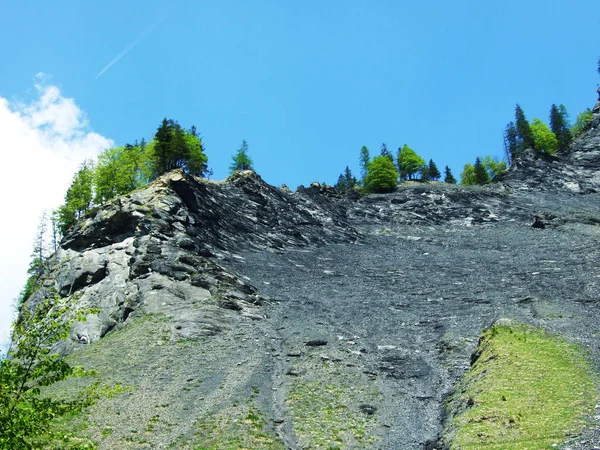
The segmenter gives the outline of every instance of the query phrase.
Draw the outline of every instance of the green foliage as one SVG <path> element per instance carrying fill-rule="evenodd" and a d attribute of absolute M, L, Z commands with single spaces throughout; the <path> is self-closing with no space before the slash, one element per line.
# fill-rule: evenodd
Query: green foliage
<path fill-rule="evenodd" d="M 506 160 L 507 160 L 509 165 L 511 164 L 513 159 L 518 153 L 518 134 L 517 129 L 515 123 L 511 121 L 507 125 L 504 131 L 504 147 Z"/>
<path fill-rule="evenodd" d="M 66 230 L 76 223 L 88 210 L 92 203 L 92 191 L 94 167 L 92 161 L 85 161 L 80 167 L 65 195 L 65 202 L 58 210 L 58 224 L 60 231 L 64 234 Z"/>
<path fill-rule="evenodd" d="M 422 167 L 426 164 L 424 159 L 421 157 L 413 150 L 405 144 L 403 147 L 398 150 L 397 160 L 397 164 L 400 171 L 400 176 L 402 180 L 411 179 L 417 174 L 421 172 Z"/>
<path fill-rule="evenodd" d="M 107 149 L 98 156 L 98 161 L 94 173 L 94 182 L 95 204 L 101 204 L 117 196 L 126 194 L 145 185 L 151 175 L 149 155 L 145 143 L 143 139 L 141 144 L 131 145 L 128 144 L 122 147 Z"/>
<path fill-rule="evenodd" d="M 463 185 L 473 185 L 477 184 L 474 166 L 472 164 L 468 163 L 464 166 L 462 173 L 460 175 L 461 179 L 460 184 Z"/>
<path fill-rule="evenodd" d="M 13 325 L 12 345 L 7 358 L 0 361 L 0 448 L 16 450 L 25 450 L 41 448 L 53 443 L 60 448 L 76 448 L 77 444 L 71 441 L 70 437 L 56 428 L 53 422 L 55 418 L 79 411 L 93 402 L 95 385 L 84 391 L 80 392 L 77 398 L 68 400 L 51 398 L 43 395 L 43 389 L 71 376 L 82 376 L 90 374 L 77 367 L 72 367 L 60 355 L 51 352 L 53 345 L 68 337 L 73 320 L 85 320 L 85 311 L 76 305 L 76 297 L 62 298 L 56 295 L 45 299 L 34 306 L 22 305 L 19 318 Z"/>
<path fill-rule="evenodd" d="M 367 168 L 368 170 L 365 180 L 365 189 L 370 192 L 387 192 L 391 191 L 395 188 L 398 177 L 398 173 L 393 163 L 388 157 L 382 156 L 377 156 L 369 163 Z"/>
<path fill-rule="evenodd" d="M 383 156 L 389 158 L 392 163 L 394 163 L 394 158 L 392 154 L 388 149 L 386 144 L 384 143 L 382 143 L 381 147 L 380 156 Z"/>
<path fill-rule="evenodd" d="M 362 180 L 364 186 L 365 181 L 368 171 L 368 165 L 370 162 L 370 156 L 368 148 L 364 145 L 361 149 L 360 153 L 359 162 L 361 170 L 361 182 Z"/>
<path fill-rule="evenodd" d="M 248 155 L 248 146 L 247 142 L 243 139 L 241 147 L 237 150 L 236 154 L 232 158 L 232 162 L 229 167 L 230 175 L 236 171 L 247 170 L 253 170 L 252 163 L 253 165 L 252 159 Z"/>
<path fill-rule="evenodd" d="M 572 139 L 569 123 L 568 114 L 565 106 L 561 104 L 557 107 L 554 103 L 550 111 L 550 126 L 551 130 L 556 136 L 558 143 L 558 151 L 567 151 L 570 147 Z"/>
<path fill-rule="evenodd" d="M 593 118 L 591 110 L 587 109 L 585 111 L 579 114 L 575 123 L 571 128 L 570 131 L 573 137 L 577 136 L 591 127 L 592 120 Z"/>
<path fill-rule="evenodd" d="M 337 183 L 333 186 L 340 192 L 346 192 L 354 188 L 358 183 L 356 179 L 352 174 L 348 166 L 346 166 L 345 172 L 339 175 Z"/>
<path fill-rule="evenodd" d="M 583 416 L 593 413 L 597 395 L 590 365 L 580 348 L 542 330 L 523 325 L 509 324 L 495 326 L 484 333 L 479 342 L 478 358 L 463 381 L 457 387 L 455 397 L 450 400 L 459 412 L 452 420 L 453 439 L 448 448 L 453 449 L 473 450 L 490 449 L 501 450 L 558 448 L 569 434 L 578 432 L 585 424 Z"/>
<path fill-rule="evenodd" d="M 482 163 L 480 158 L 478 156 L 473 167 L 474 167 L 475 180 L 476 184 L 484 184 L 490 182 L 490 177 L 488 172 Z"/>
<path fill-rule="evenodd" d="M 455 184 L 458 182 L 452 174 L 450 169 L 446 164 L 445 169 L 445 175 L 444 182 L 450 184 Z"/>
<path fill-rule="evenodd" d="M 201 139 L 197 134 L 194 126 L 188 131 L 184 130 L 175 120 L 165 118 L 156 132 L 154 139 L 154 144 L 152 148 L 151 159 L 154 171 L 153 178 L 157 177 L 173 169 L 182 169 L 187 173 L 196 176 L 204 177 L 208 169 L 207 163 L 208 159 L 205 154 Z"/>
<path fill-rule="evenodd" d="M 516 125 L 515 125 L 517 136 L 517 153 L 520 153 L 529 148 L 533 149 L 535 146 L 533 135 L 528 122 L 521 107 L 517 103 L 515 110 L 515 119 Z"/>
<path fill-rule="evenodd" d="M 427 173 L 429 181 L 430 180 L 436 181 L 440 179 L 441 175 L 438 168 L 434 161 L 431 158 L 429 161 Z"/>
<path fill-rule="evenodd" d="M 484 157 L 477 157 L 474 165 L 467 163 L 464 167 L 463 171 L 461 174 L 461 185 L 470 185 L 483 184 L 487 183 L 497 175 L 506 169 L 506 163 L 502 161 L 498 161 L 490 156 L 488 155 Z"/>
<path fill-rule="evenodd" d="M 484 156 L 486 157 L 481 158 L 481 162 L 484 167 L 489 175 L 489 178 L 492 179 L 505 170 L 507 169 L 505 161 L 499 161 L 493 158 L 489 155 Z"/>
<path fill-rule="evenodd" d="M 534 141 L 534 148 L 539 152 L 543 153 L 554 154 L 558 149 L 559 144 L 556 135 L 551 131 L 549 127 L 538 118 L 534 118 L 530 126 Z"/>

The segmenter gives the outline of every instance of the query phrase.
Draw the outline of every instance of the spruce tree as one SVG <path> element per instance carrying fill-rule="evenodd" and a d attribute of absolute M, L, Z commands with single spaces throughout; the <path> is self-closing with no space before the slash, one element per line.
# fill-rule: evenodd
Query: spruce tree
<path fill-rule="evenodd" d="M 364 184 L 368 171 L 368 165 L 370 161 L 370 156 L 368 148 L 365 146 L 363 146 L 360 151 L 359 164 L 360 164 L 361 172 L 361 180 L 363 184 Z"/>
<path fill-rule="evenodd" d="M 509 165 L 512 164 L 512 160 L 514 159 L 518 152 L 518 135 L 515 123 L 511 121 L 507 125 L 504 131 L 504 144 L 505 156 L 507 161 Z"/>
<path fill-rule="evenodd" d="M 171 163 L 173 147 L 171 145 L 173 138 L 171 121 L 164 118 L 154 137 L 155 142 L 154 149 L 155 177 L 157 177 L 171 170 Z"/>
<path fill-rule="evenodd" d="M 241 147 L 237 150 L 236 154 L 232 158 L 232 162 L 229 167 L 230 174 L 231 174 L 237 171 L 248 170 L 253 170 L 252 166 L 253 162 L 248 153 L 248 146 L 247 142 L 243 139 Z"/>
<path fill-rule="evenodd" d="M 344 174 L 345 183 L 348 190 L 353 188 L 356 186 L 357 182 L 356 178 L 352 175 L 351 171 L 347 165 Z"/>
<path fill-rule="evenodd" d="M 490 181 L 489 173 L 488 172 L 482 163 L 480 158 L 477 156 L 474 166 L 474 170 L 475 180 L 476 184 L 484 184 Z"/>
<path fill-rule="evenodd" d="M 429 180 L 438 181 L 441 176 L 441 174 L 438 169 L 435 163 L 432 159 L 429 160 L 428 169 L 428 178 Z"/>
<path fill-rule="evenodd" d="M 384 143 L 382 143 L 380 154 L 380 156 L 383 156 L 389 158 L 392 163 L 394 163 L 394 159 L 392 154 L 388 149 L 386 144 Z"/>
<path fill-rule="evenodd" d="M 450 184 L 455 184 L 458 182 L 457 181 L 452 174 L 450 169 L 446 164 L 445 169 L 445 175 L 444 182 Z"/>
<path fill-rule="evenodd" d="M 570 132 L 569 120 L 568 119 L 568 114 L 564 105 L 557 106 L 552 104 L 550 112 L 550 128 L 557 138 L 558 144 L 558 151 L 568 151 L 572 140 L 572 136 Z"/>
<path fill-rule="evenodd" d="M 519 153 L 529 148 L 534 149 L 535 145 L 532 133 L 528 122 L 521 107 L 517 103 L 515 110 L 515 117 L 517 136 L 517 150 Z"/>

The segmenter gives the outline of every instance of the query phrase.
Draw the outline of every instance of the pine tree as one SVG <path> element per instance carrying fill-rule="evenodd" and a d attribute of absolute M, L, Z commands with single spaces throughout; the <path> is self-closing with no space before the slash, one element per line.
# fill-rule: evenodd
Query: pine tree
<path fill-rule="evenodd" d="M 480 158 L 478 156 L 473 167 L 474 167 L 475 180 L 476 184 L 484 184 L 489 182 L 490 178 L 488 172 L 482 163 Z"/>
<path fill-rule="evenodd" d="M 517 103 L 515 110 L 515 117 L 517 136 L 517 151 L 518 153 L 522 152 L 527 149 L 534 149 L 535 145 L 532 133 L 528 122 L 521 107 Z"/>
<path fill-rule="evenodd" d="M 382 143 L 380 154 L 380 156 L 383 156 L 389 158 L 392 163 L 394 163 L 394 159 L 392 154 L 388 149 L 386 144 L 384 143 Z"/>
<path fill-rule="evenodd" d="M 164 118 L 155 135 L 152 150 L 151 160 L 154 168 L 154 172 L 151 178 L 155 178 L 173 169 L 181 169 L 189 174 L 197 176 L 205 176 L 208 170 L 207 165 L 208 159 L 203 151 L 205 151 L 200 138 L 197 134 L 195 126 L 188 131 L 184 130 L 178 122 L 174 120 Z"/>
<path fill-rule="evenodd" d="M 370 161 L 370 156 L 368 148 L 365 146 L 363 146 L 360 151 L 359 164 L 360 164 L 361 172 L 361 180 L 364 186 L 365 179 L 367 175 L 368 171 L 368 165 Z"/>
<path fill-rule="evenodd" d="M 445 169 L 445 175 L 444 182 L 450 184 L 455 184 L 458 182 L 457 181 L 452 174 L 450 169 L 446 164 Z"/>
<path fill-rule="evenodd" d="M 172 169 L 171 164 L 173 149 L 172 145 L 171 145 L 173 138 L 171 121 L 164 118 L 154 137 L 155 142 L 154 149 L 155 178 L 167 172 Z"/>
<path fill-rule="evenodd" d="M 358 183 L 356 178 L 352 175 L 351 171 L 347 165 L 345 171 L 339 175 L 338 180 L 334 187 L 341 192 L 345 192 L 349 190 L 354 188 Z"/>
<path fill-rule="evenodd" d="M 518 135 L 515 123 L 511 121 L 507 125 L 504 132 L 504 144 L 505 156 L 507 161 L 509 165 L 512 164 L 512 161 L 516 156 L 518 152 Z"/>
<path fill-rule="evenodd" d="M 441 176 L 441 174 L 438 169 L 435 163 L 432 159 L 429 160 L 428 169 L 428 178 L 429 180 L 438 181 Z"/>
<path fill-rule="evenodd" d="M 568 114 L 564 105 L 557 106 L 552 104 L 550 112 L 550 128 L 557 138 L 558 144 L 558 151 L 568 151 L 572 140 L 572 136 L 570 132 L 570 127 L 568 118 Z"/>
<path fill-rule="evenodd" d="M 252 163 L 253 165 L 252 159 L 248 155 L 248 146 L 247 142 L 243 139 L 241 147 L 237 150 L 236 154 L 232 158 L 232 162 L 229 167 L 230 174 L 231 174 L 237 171 L 248 170 L 253 170 Z"/>

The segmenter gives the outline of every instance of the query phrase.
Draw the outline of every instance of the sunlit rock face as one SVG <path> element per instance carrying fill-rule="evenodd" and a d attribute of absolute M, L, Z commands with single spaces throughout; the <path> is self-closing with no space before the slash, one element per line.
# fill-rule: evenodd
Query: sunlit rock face
<path fill-rule="evenodd" d="M 196 179 L 175 170 L 142 189 L 111 201 L 78 223 L 64 238 L 43 287 L 28 300 L 33 304 L 46 294 L 81 294 L 80 302 L 100 310 L 74 326 L 71 337 L 57 349 L 99 372 L 101 379 L 131 387 L 126 394 L 101 400 L 89 412 L 87 433 L 103 448 L 141 448 L 136 440 L 142 433 L 146 448 L 212 448 L 209 436 L 219 436 L 221 444 L 254 448 L 326 448 L 433 449 L 443 428 L 445 398 L 468 368 L 480 331 L 502 317 L 554 331 L 590 350 L 595 369 L 599 367 L 600 275 L 600 110 L 595 107 L 592 126 L 575 140 L 571 153 L 546 156 L 526 151 L 491 185 L 462 187 L 435 183 L 405 183 L 389 194 L 347 196 L 317 182 L 292 192 L 268 185 L 253 171 L 240 172 L 221 182 Z M 583 448 L 596 445 L 591 430 Z"/>

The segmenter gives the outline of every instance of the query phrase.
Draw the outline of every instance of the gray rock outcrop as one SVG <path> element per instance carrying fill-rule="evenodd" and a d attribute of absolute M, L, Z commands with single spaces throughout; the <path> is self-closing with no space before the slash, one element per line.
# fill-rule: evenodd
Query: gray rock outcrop
<path fill-rule="evenodd" d="M 74 327 L 70 337 L 58 350 L 99 371 L 103 380 L 130 387 L 128 395 L 102 400 L 89 411 L 89 434 L 103 448 L 191 448 L 211 445 L 207 437 L 216 434 L 224 441 L 247 446 L 261 424 L 255 441 L 273 448 L 304 448 L 325 445 L 327 436 L 337 436 L 341 448 L 433 449 L 443 427 L 445 397 L 468 368 L 480 331 L 501 316 L 543 327 L 589 349 L 594 369 L 600 369 L 600 347 L 596 335 L 600 316 L 598 264 L 600 260 L 600 108 L 594 108 L 592 126 L 574 141 L 572 152 L 550 156 L 525 152 L 492 185 L 463 187 L 434 183 L 403 184 L 392 194 L 344 195 L 316 182 L 295 192 L 270 186 L 252 171 L 238 172 L 223 182 L 194 179 L 180 171 L 168 173 L 144 188 L 111 201 L 79 222 L 66 236 L 52 261 L 45 285 L 28 300 L 33 304 L 45 295 L 81 293 L 81 302 L 99 309 Z M 597 445 L 598 427 L 591 423 L 586 433 L 586 445 Z"/>

